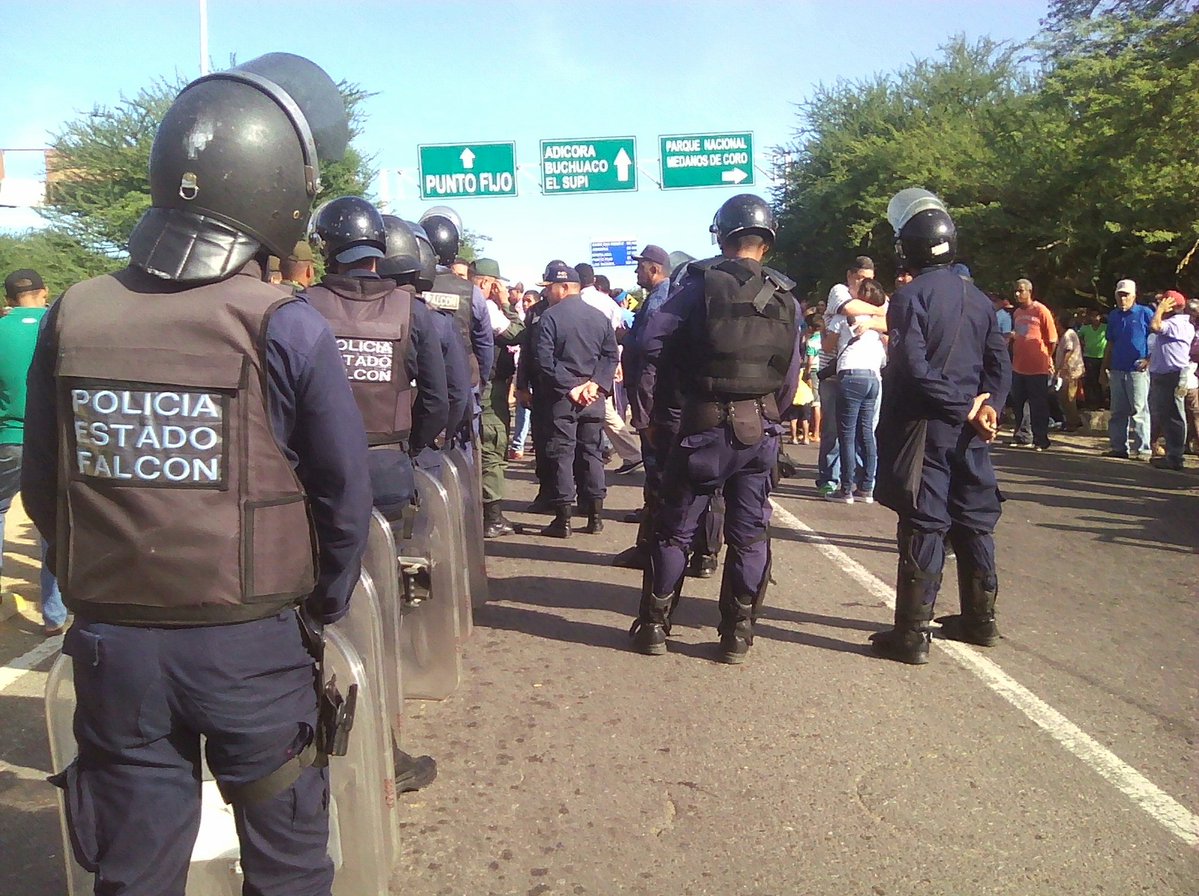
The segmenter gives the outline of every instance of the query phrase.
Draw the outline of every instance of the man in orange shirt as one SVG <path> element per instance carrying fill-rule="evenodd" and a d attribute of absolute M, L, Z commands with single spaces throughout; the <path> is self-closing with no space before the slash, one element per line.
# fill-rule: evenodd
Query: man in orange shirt
<path fill-rule="evenodd" d="M 1053 359 L 1058 337 L 1053 317 L 1049 309 L 1033 297 L 1032 283 L 1026 279 L 1016 280 L 1014 292 L 1017 306 L 1013 311 L 1012 354 L 1012 405 L 1017 411 L 1016 431 L 1022 426 L 1026 401 L 1029 411 L 1033 436 L 1032 447 L 1041 452 L 1049 447 L 1048 429 L 1049 421 L 1049 382 L 1054 372 Z M 1031 447 L 1014 441 L 1012 447 Z"/>

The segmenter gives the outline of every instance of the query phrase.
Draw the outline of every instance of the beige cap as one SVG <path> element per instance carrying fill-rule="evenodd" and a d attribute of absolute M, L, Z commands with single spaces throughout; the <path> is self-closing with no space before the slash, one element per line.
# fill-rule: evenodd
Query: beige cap
<path fill-rule="evenodd" d="M 1117 282 L 1115 290 L 1116 294 L 1121 294 L 1136 295 L 1137 293 L 1136 283 L 1131 279 L 1122 279 Z"/>

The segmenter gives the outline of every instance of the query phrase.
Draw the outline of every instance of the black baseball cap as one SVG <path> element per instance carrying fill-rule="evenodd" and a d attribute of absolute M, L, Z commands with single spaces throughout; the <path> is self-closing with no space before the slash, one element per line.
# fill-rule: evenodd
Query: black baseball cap
<path fill-rule="evenodd" d="M 46 287 L 40 275 L 32 269 L 19 269 L 9 274 L 4 280 L 5 295 L 11 299 L 17 298 L 21 293 L 39 290 Z"/>
<path fill-rule="evenodd" d="M 556 283 L 581 283 L 579 271 L 564 262 L 556 260 L 548 264 L 543 275 L 540 285 L 547 286 Z"/>

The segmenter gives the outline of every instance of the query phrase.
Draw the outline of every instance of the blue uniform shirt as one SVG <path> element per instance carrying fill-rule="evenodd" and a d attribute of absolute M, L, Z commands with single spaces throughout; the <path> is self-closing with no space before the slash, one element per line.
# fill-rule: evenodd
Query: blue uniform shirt
<path fill-rule="evenodd" d="M 1147 306 L 1135 304 L 1126 312 L 1118 308 L 1112 310 L 1109 314 L 1107 322 L 1107 341 L 1110 353 L 1110 369 L 1118 371 L 1129 372 L 1135 370 L 1137 362 L 1149 357 L 1148 342 L 1149 326 L 1154 314 L 1153 310 Z"/>
<path fill-rule="evenodd" d="M 609 321 L 603 314 L 575 295 L 550 306 L 540 319 L 533 347 L 537 372 L 534 390 L 546 390 L 561 395 L 588 381 L 594 381 L 607 395 L 612 393 L 618 354 L 614 331 Z"/>
<path fill-rule="evenodd" d="M 934 268 L 925 271 L 893 294 L 886 317 L 890 339 L 883 382 L 889 419 L 895 422 L 925 418 L 929 420 L 929 438 L 939 445 L 955 445 L 976 396 L 989 392 L 987 404 L 999 410 L 1004 405 L 1011 381 L 1011 362 L 991 300 L 948 268 Z M 940 368 L 929 362 L 942 358 L 957 333 L 957 343 Z"/>
<path fill-rule="evenodd" d="M 429 308 L 422 302 L 416 302 L 428 310 L 430 319 L 439 341 L 444 359 L 449 403 L 446 427 L 447 434 L 456 434 L 469 418 L 471 405 L 471 376 L 465 348 L 457 335 L 451 313 Z"/>
<path fill-rule="evenodd" d="M 371 493 L 367 476 L 367 445 L 362 419 L 350 388 L 336 341 L 325 319 L 305 302 L 295 301 L 282 306 L 270 317 L 266 334 L 269 415 L 276 441 L 304 487 L 317 534 L 319 563 L 317 584 L 306 605 L 314 617 L 328 624 L 345 615 L 358 575 L 370 525 Z M 21 496 L 28 514 L 49 543 L 51 560 L 57 531 L 58 441 L 54 372 L 58 348 L 53 337 L 56 308 L 51 308 L 43 320 L 43 331 L 30 369 Z"/>

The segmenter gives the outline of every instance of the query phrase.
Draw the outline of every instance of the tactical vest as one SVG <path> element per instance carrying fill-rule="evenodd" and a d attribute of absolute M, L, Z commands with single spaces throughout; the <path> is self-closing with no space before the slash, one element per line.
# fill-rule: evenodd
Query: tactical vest
<path fill-rule="evenodd" d="M 315 586 L 316 539 L 301 484 L 276 441 L 268 412 L 265 332 L 272 312 L 293 299 L 274 286 L 243 276 L 175 292 L 160 292 L 147 274 L 129 269 L 75 285 L 60 298 L 56 329 L 58 352 L 55 373 L 59 444 L 58 576 L 67 605 L 86 617 L 114 623 L 181 626 L 231 623 L 267 617 L 307 596 Z"/>
<path fill-rule="evenodd" d="M 690 391 L 702 397 L 719 399 L 758 398 L 775 392 L 785 381 L 795 344 L 797 304 L 781 276 L 768 269 L 758 270 L 742 260 L 723 258 L 692 265 L 691 270 L 703 277 L 707 317 L 690 380 Z"/>
<path fill-rule="evenodd" d="M 465 348 L 471 373 L 471 384 L 474 388 L 481 384 L 478 359 L 474 352 L 473 340 L 471 336 L 473 284 L 449 272 L 439 272 L 436 276 L 432 290 L 422 293 L 426 302 L 430 307 L 453 313 L 455 329 Z"/>
<path fill-rule="evenodd" d="M 326 318 L 336 338 L 355 400 L 362 415 L 370 446 L 397 444 L 409 439 L 412 423 L 412 386 L 407 374 L 405 361 L 411 336 L 411 293 L 398 287 L 374 299 L 346 297 L 322 285 L 308 287 L 304 294 L 310 304 Z"/>

